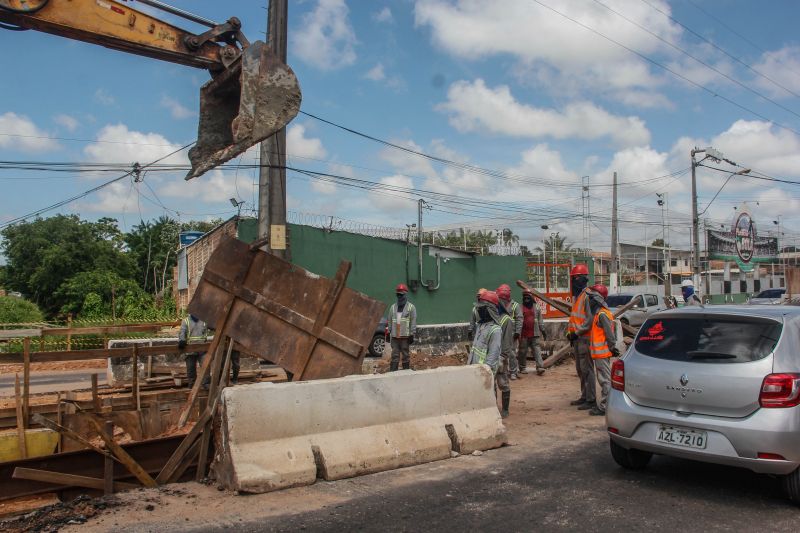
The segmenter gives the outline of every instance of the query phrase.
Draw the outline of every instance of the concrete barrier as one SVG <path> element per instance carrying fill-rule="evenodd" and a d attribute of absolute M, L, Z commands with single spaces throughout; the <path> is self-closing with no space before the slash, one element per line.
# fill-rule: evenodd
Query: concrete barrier
<path fill-rule="evenodd" d="M 335 379 L 280 384 L 262 383 L 226 388 L 223 392 L 221 408 L 222 418 L 213 470 L 218 480 L 228 489 L 258 493 L 314 483 L 316 479 L 334 480 L 449 458 L 453 450 L 464 454 L 498 447 L 506 442 L 506 433 L 498 411 L 493 389 L 493 377 L 488 367 L 475 365 L 420 371 L 403 371 L 380 375 L 352 376 Z"/>

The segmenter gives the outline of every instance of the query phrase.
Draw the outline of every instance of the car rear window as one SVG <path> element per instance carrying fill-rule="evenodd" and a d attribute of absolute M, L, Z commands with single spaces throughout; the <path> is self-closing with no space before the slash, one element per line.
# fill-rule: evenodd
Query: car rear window
<path fill-rule="evenodd" d="M 624 305 L 628 303 L 631 299 L 633 295 L 609 295 L 606 301 L 608 307 L 619 307 Z"/>
<path fill-rule="evenodd" d="M 704 363 L 738 363 L 754 361 L 764 358 L 772 352 L 781 334 L 782 324 L 771 319 L 749 317 L 706 316 L 649 319 L 641 328 L 635 342 L 635 351 L 648 356 L 675 361 Z"/>

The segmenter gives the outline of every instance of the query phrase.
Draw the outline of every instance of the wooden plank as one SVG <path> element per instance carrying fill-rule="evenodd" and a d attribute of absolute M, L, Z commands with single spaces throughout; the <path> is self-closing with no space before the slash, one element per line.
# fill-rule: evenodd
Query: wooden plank
<path fill-rule="evenodd" d="M 157 486 L 156 482 L 125 450 L 114 441 L 113 435 L 109 436 L 103 429 L 98 421 L 93 418 L 89 418 L 96 432 L 105 443 L 107 448 L 111 451 L 119 462 L 124 466 L 146 487 L 153 487 Z"/>
<path fill-rule="evenodd" d="M 0 330 L 0 340 L 8 340 L 22 338 L 36 337 L 40 337 L 42 330 L 40 329 L 15 329 L 13 330 Z"/>
<path fill-rule="evenodd" d="M 532 293 L 532 295 L 538 298 L 568 316 L 571 314 L 571 307 L 568 303 L 553 299 L 534 289 L 528 286 L 525 282 L 518 280 L 517 285 L 523 289 Z"/>
<path fill-rule="evenodd" d="M 134 404 L 137 411 L 141 409 L 141 401 L 139 392 L 139 373 L 138 364 L 139 360 L 138 351 L 138 346 L 134 344 L 133 348 L 132 367 L 132 393 L 134 400 Z"/>
<path fill-rule="evenodd" d="M 66 486 L 72 486 L 100 490 L 104 490 L 105 486 L 105 480 L 90 477 L 22 467 L 16 467 L 12 477 L 18 479 L 22 479 Z M 139 488 L 139 485 L 123 482 L 113 482 L 113 491 L 128 490 Z"/>
<path fill-rule="evenodd" d="M 157 483 L 162 484 L 166 483 L 170 479 L 171 479 L 184 460 L 184 458 L 195 443 L 195 441 L 204 430 L 207 422 L 212 418 L 207 408 L 200 417 L 195 425 L 183 439 L 180 444 L 159 473 L 156 478 Z"/>
<path fill-rule="evenodd" d="M 226 380 L 230 365 L 232 352 L 234 343 L 233 339 L 227 338 L 228 343 L 227 352 L 225 356 L 225 362 L 222 366 L 221 370 L 212 373 L 212 380 L 209 392 L 208 401 L 212 407 L 216 406 L 219 394 L 221 393 L 222 385 Z M 196 481 L 200 481 L 205 477 L 210 439 L 211 431 L 211 424 L 213 420 L 215 409 L 210 411 L 211 416 L 204 431 L 200 439 L 201 442 L 199 450 L 198 464 L 196 476 Z M 217 369 L 219 365 L 215 364 L 212 368 Z"/>
<path fill-rule="evenodd" d="M 197 455 L 200 445 L 200 441 L 196 439 L 184 456 L 182 460 L 171 476 L 167 479 L 166 483 L 174 483 L 178 481 L 187 469 L 194 461 L 196 455 Z"/>
<path fill-rule="evenodd" d="M 104 495 L 111 495 L 114 491 L 114 462 L 113 457 L 107 455 L 104 459 L 104 470 L 103 487 Z M 108 419 L 105 423 L 105 429 L 108 434 L 113 435 L 114 433 L 114 422 Z"/>
<path fill-rule="evenodd" d="M 16 410 L 17 426 L 18 442 L 21 458 L 27 458 L 27 451 L 23 410 L 21 398 L 20 382 L 18 372 L 15 376 L 15 392 Z"/>
<path fill-rule="evenodd" d="M 109 456 L 110 452 L 101 448 L 70 429 L 54 422 L 38 414 L 33 416 L 33 421 L 47 428 L 58 432 L 65 437 L 69 438 L 78 442 L 104 456 Z"/>
<path fill-rule="evenodd" d="M 95 349 L 75 350 L 67 352 L 63 351 L 48 351 L 30 352 L 30 362 L 55 362 L 115 358 L 129 358 L 133 356 L 133 348 L 128 346 L 123 348 Z M 182 349 L 178 347 L 177 343 L 158 346 L 139 346 L 138 351 L 140 357 L 151 355 L 183 354 L 192 351 L 205 351 L 210 347 L 210 343 L 194 344 Z M 21 352 L 0 353 L 0 364 L 24 363 L 24 354 Z"/>
<path fill-rule="evenodd" d="M 136 324 L 107 326 L 63 328 L 45 328 L 41 329 L 41 335 L 50 336 L 64 336 L 68 334 L 77 335 L 108 335 L 134 333 L 153 331 L 165 328 L 178 326 L 181 322 L 172 322 L 167 321 L 145 324 Z"/>
<path fill-rule="evenodd" d="M 23 342 L 23 415 L 24 427 L 27 428 L 29 420 L 29 404 L 30 382 L 30 338 L 25 338 Z"/>
<path fill-rule="evenodd" d="M 92 374 L 91 378 L 92 400 L 94 412 L 97 414 L 101 414 L 102 408 L 98 393 L 98 374 Z"/>

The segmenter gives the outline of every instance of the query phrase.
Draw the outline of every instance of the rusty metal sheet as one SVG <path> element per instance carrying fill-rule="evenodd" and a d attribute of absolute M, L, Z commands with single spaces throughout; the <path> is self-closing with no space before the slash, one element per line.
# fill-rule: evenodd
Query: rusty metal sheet
<path fill-rule="evenodd" d="M 385 308 L 383 303 L 346 287 L 346 279 L 351 264 L 343 261 L 334 279 L 322 277 L 262 251 L 252 251 L 248 245 L 230 237 L 219 245 L 210 259 L 189 307 L 189 312 L 203 320 L 212 328 L 223 320 L 228 304 L 233 300 L 230 316 L 224 325 L 224 331 L 215 334 L 229 336 L 257 355 L 275 363 L 294 374 L 294 380 L 321 379 L 360 373 L 365 352 Z"/>

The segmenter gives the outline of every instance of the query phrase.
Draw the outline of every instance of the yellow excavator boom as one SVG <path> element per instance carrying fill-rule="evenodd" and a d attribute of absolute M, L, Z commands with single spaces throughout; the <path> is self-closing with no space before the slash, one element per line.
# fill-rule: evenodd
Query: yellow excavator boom
<path fill-rule="evenodd" d="M 183 17 L 210 26 L 209 30 L 199 36 L 129 6 L 132 2 L 109 0 L 0 0 L 0 27 L 8 29 L 35 30 L 99 45 L 116 50 L 211 71 L 212 79 L 201 88 L 197 144 L 189 152 L 192 168 L 185 179 L 196 177 L 236 156 L 281 129 L 295 117 L 300 108 L 301 94 L 299 84 L 292 70 L 275 56 L 266 44 L 260 41 L 249 43 L 241 31 L 241 22 L 235 17 L 220 25 L 195 16 Z M 181 16 L 190 15 L 155 0 L 139 0 L 145 4 Z"/>

